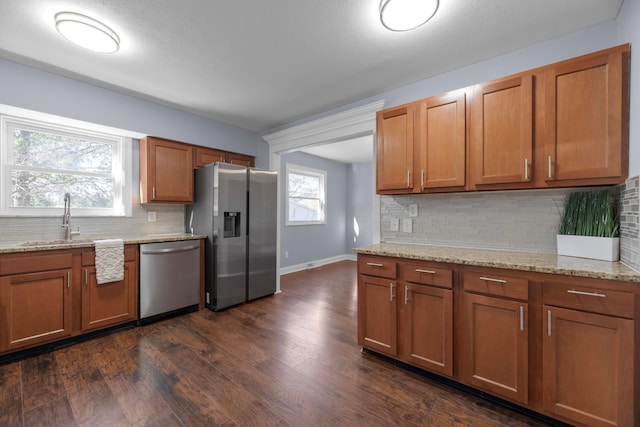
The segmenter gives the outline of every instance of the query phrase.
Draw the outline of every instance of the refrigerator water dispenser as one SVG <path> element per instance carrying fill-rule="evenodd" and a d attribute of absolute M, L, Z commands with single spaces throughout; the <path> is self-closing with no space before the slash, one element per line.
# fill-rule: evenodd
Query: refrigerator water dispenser
<path fill-rule="evenodd" d="M 226 238 L 241 237 L 241 228 L 240 224 L 241 212 L 224 212 L 224 233 L 223 237 Z"/>

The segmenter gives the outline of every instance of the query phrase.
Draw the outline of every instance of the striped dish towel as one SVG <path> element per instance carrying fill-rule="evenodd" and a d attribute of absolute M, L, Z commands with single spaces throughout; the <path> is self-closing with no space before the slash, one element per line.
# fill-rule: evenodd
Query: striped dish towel
<path fill-rule="evenodd" d="M 122 239 L 110 239 L 106 240 L 95 240 L 95 256 L 96 278 L 98 284 L 100 284 L 123 280 L 124 276 L 124 243 Z"/>

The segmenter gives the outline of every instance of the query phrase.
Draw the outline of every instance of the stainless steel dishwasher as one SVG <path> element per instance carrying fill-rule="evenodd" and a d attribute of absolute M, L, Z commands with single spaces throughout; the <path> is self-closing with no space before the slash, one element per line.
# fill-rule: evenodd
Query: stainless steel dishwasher
<path fill-rule="evenodd" d="M 166 316 L 197 310 L 200 299 L 200 242 L 196 240 L 188 240 L 186 241 L 178 241 L 142 244 L 140 246 L 140 279 L 139 302 L 139 323 L 147 323 Z"/>

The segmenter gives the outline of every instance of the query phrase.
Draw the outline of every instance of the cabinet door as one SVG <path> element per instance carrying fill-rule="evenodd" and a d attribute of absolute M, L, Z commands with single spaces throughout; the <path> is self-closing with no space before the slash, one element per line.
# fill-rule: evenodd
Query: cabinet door
<path fill-rule="evenodd" d="M 544 409 L 552 413 L 589 426 L 633 426 L 633 321 L 631 320 L 553 307 L 544 305 L 543 314 L 547 323 L 543 335 L 543 401 Z"/>
<path fill-rule="evenodd" d="M 147 137 L 140 141 L 140 159 L 141 203 L 157 202 L 168 203 L 193 203 L 193 147 L 187 144 L 151 137 Z"/>
<path fill-rule="evenodd" d="M 397 354 L 397 327 L 396 282 L 388 279 L 359 275 L 358 280 L 358 341 L 360 345 L 385 354 L 393 356 Z"/>
<path fill-rule="evenodd" d="M 71 287 L 71 277 L 72 273 L 70 269 L 60 270 L 36 273 L 7 276 L 0 278 L 0 352 L 19 349 L 60 339 L 70 336 L 72 332 Z"/>
<path fill-rule="evenodd" d="M 527 319 L 528 307 L 527 303 L 468 293 L 464 293 L 464 321 L 462 358 L 463 356 L 463 379 L 465 383 L 504 398 L 523 404 L 528 404 L 528 324 Z"/>
<path fill-rule="evenodd" d="M 454 95 L 445 95 L 428 98 L 419 104 L 417 116 L 417 134 L 415 150 L 417 162 L 415 171 L 419 176 L 415 178 L 420 180 L 420 186 L 415 185 L 416 190 L 421 191 L 433 188 L 460 187 L 465 186 L 466 150 L 466 138 L 465 93 L 461 92 Z"/>
<path fill-rule="evenodd" d="M 225 158 L 225 162 L 229 163 L 249 167 L 255 167 L 255 161 L 254 157 L 236 153 L 226 153 Z"/>
<path fill-rule="evenodd" d="M 377 113 L 376 178 L 378 191 L 395 190 L 402 192 L 410 192 L 413 188 L 414 177 L 413 164 L 414 160 L 413 153 L 414 148 L 413 137 L 414 118 L 413 104 L 383 111 Z M 387 191 L 388 194 L 395 191 Z"/>
<path fill-rule="evenodd" d="M 92 266 L 83 268 L 82 309 L 82 330 L 87 331 L 102 328 L 137 319 L 137 283 L 136 262 L 130 261 L 124 263 L 124 278 L 120 281 L 98 284 L 96 278 L 96 269 Z"/>
<path fill-rule="evenodd" d="M 403 360 L 426 369 L 449 376 L 453 376 L 453 290 L 406 283 L 401 288 L 404 294 L 399 296 L 404 299 L 399 302 L 401 306 L 400 323 L 399 327 L 400 333 L 399 340 L 401 344 L 400 353 Z"/>
<path fill-rule="evenodd" d="M 626 50 L 616 49 L 571 61 L 566 61 L 554 67 L 548 68 L 545 73 L 545 153 L 547 162 L 545 176 L 547 181 L 575 180 L 601 178 L 610 178 L 606 183 L 622 183 L 626 178 L 628 169 L 628 45 Z"/>
<path fill-rule="evenodd" d="M 210 148 L 202 147 L 195 147 L 195 160 L 194 164 L 195 168 L 199 168 L 208 164 L 225 161 L 225 153 L 226 152 Z"/>
<path fill-rule="evenodd" d="M 474 86 L 470 109 L 470 140 L 473 181 L 475 185 L 492 184 L 507 184 L 529 182 L 532 176 L 533 130 L 533 84 L 531 74 Z"/>

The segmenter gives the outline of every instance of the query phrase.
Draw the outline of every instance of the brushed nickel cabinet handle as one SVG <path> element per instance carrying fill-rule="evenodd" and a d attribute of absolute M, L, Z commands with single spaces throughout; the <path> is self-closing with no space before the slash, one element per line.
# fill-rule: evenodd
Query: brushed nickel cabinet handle
<path fill-rule="evenodd" d="M 156 196 L 156 189 L 155 187 L 156 186 L 152 187 L 152 200 L 155 200 Z"/>
<path fill-rule="evenodd" d="M 88 269 L 85 268 L 84 270 L 85 276 L 85 286 L 89 285 L 88 284 Z"/>
<path fill-rule="evenodd" d="M 528 159 L 525 158 L 524 161 L 524 180 L 527 181 L 529 180 L 528 161 Z"/>
<path fill-rule="evenodd" d="M 552 157 L 550 156 L 548 156 L 548 178 L 552 178 Z"/>
<path fill-rule="evenodd" d="M 369 266 L 378 267 L 383 267 L 383 264 L 379 263 L 377 263 L 367 262 L 368 267 Z"/>
<path fill-rule="evenodd" d="M 425 177 L 425 172 L 423 168 L 421 171 L 421 191 L 424 191 Z"/>
<path fill-rule="evenodd" d="M 390 302 L 394 301 L 393 300 L 393 291 L 394 285 L 392 282 L 390 285 Z"/>
<path fill-rule="evenodd" d="M 404 304 L 407 305 L 408 303 L 408 286 L 405 286 L 404 291 Z"/>
<path fill-rule="evenodd" d="M 522 306 L 520 306 L 520 330 L 523 331 L 524 331 L 524 307 Z"/>
<path fill-rule="evenodd" d="M 502 283 L 504 284 L 508 282 L 505 280 L 497 279 L 486 277 L 481 277 L 478 279 L 485 281 L 500 283 Z"/>
<path fill-rule="evenodd" d="M 548 324 L 547 328 L 547 332 L 548 336 L 551 336 L 551 312 L 552 311 L 548 310 L 547 322 Z"/>
<path fill-rule="evenodd" d="M 410 170 L 407 170 L 407 188 L 410 188 Z"/>
<path fill-rule="evenodd" d="M 415 269 L 415 272 L 422 273 L 432 274 L 436 274 L 436 272 L 431 270 L 417 269 Z"/>
<path fill-rule="evenodd" d="M 573 290 L 567 290 L 567 293 L 578 295 L 589 296 L 597 297 L 601 298 L 605 298 L 607 294 L 592 292 L 588 292 Z"/>
<path fill-rule="evenodd" d="M 70 280 L 71 282 L 70 275 L 70 271 L 68 271 L 67 274 L 67 287 L 69 290 L 70 286 Z"/>

